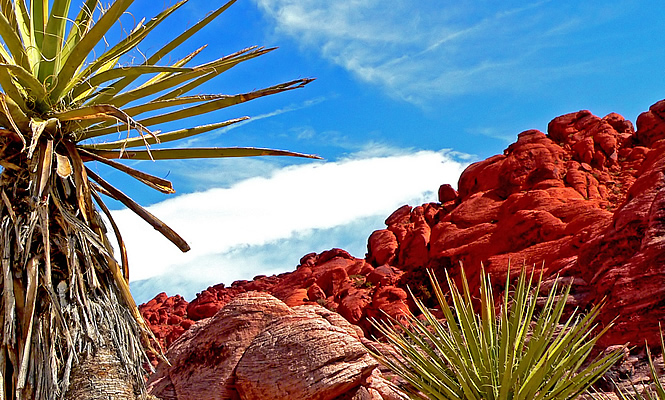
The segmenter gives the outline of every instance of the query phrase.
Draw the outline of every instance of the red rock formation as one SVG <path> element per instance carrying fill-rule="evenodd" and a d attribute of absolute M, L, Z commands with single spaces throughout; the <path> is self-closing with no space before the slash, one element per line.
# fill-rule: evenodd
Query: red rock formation
<path fill-rule="evenodd" d="M 627 164 L 626 171 L 635 179 L 626 180 L 630 185 L 626 195 L 603 234 L 588 241 L 580 248 L 579 262 L 581 275 L 588 283 L 594 302 L 606 297 L 607 303 L 603 311 L 604 320 L 608 321 L 618 315 L 618 320 L 606 342 L 641 344 L 646 340 L 653 344 L 657 343 L 659 336 L 659 322 L 665 320 L 665 126 L 665 100 L 652 105 L 649 112 L 641 114 L 637 121 L 638 132 L 626 140 L 631 146 L 623 148 L 619 153 L 619 160 Z"/>
<path fill-rule="evenodd" d="M 336 314 L 316 305 L 291 307 L 266 293 L 248 292 L 237 296 L 212 317 L 199 322 L 173 343 L 167 354 L 172 366 L 161 364 L 148 382 L 150 393 L 164 400 L 213 399 L 265 400 L 275 399 L 306 400 L 327 400 L 350 398 L 359 393 L 373 396 L 364 398 L 379 400 L 400 398 L 388 385 L 376 368 L 378 364 L 369 354 L 361 342 L 362 331 Z"/>
<path fill-rule="evenodd" d="M 178 295 L 169 298 L 165 293 L 160 293 L 153 299 L 146 303 L 139 306 L 139 309 L 147 323 L 149 324 L 155 336 L 163 348 L 167 348 L 194 323 L 187 315 L 187 307 L 188 303 L 185 299 Z"/>
<path fill-rule="evenodd" d="M 444 269 L 456 276 L 462 264 L 473 284 L 483 264 L 500 286 L 511 263 L 516 273 L 521 265 L 544 267 L 547 276 L 558 274 L 574 282 L 571 303 L 583 308 L 607 299 L 599 320 L 605 325 L 618 317 L 615 327 L 602 340 L 602 345 L 623 344 L 642 345 L 645 338 L 655 345 L 659 340 L 658 321 L 665 319 L 665 163 L 665 101 L 661 101 L 638 117 L 636 132 L 631 122 L 614 113 L 601 118 L 584 111 L 564 115 L 551 121 L 546 134 L 536 130 L 525 131 L 501 154 L 470 165 L 460 177 L 457 191 L 448 184 L 441 185 L 438 203 L 401 207 L 386 219 L 386 228 L 373 233 L 368 240 L 368 253 L 365 259 L 358 259 L 339 249 L 304 256 L 295 271 L 271 277 L 258 277 L 251 281 L 236 282 L 227 288 L 221 285 L 208 288 L 187 306 L 187 317 L 194 320 L 210 317 L 237 295 L 250 290 L 262 290 L 284 301 L 290 306 L 317 303 L 338 312 L 368 334 L 372 330 L 367 317 L 384 316 L 380 309 L 397 318 L 410 309 L 405 290 L 407 286 L 418 296 L 429 297 L 425 268 L 432 268 L 440 275 Z M 164 317 L 154 310 L 150 322 L 156 321 L 161 332 Z"/>
<path fill-rule="evenodd" d="M 377 230 L 369 237 L 368 244 L 369 253 L 368 262 L 372 263 L 376 265 L 392 264 L 396 257 L 399 244 L 394 233 L 389 230 L 385 229 L 383 230 Z"/>
<path fill-rule="evenodd" d="M 319 304 L 329 309 L 338 311 L 350 321 L 362 327 L 367 332 L 371 331 L 371 326 L 367 320 L 366 311 L 371 303 L 377 287 L 396 285 L 402 271 L 392 267 L 375 268 L 364 260 L 353 257 L 344 250 L 333 249 L 317 255 L 312 253 L 303 257 L 295 271 L 276 276 L 264 277 L 257 277 L 252 281 L 243 281 L 235 282 L 228 288 L 222 284 L 210 287 L 202 292 L 190 303 L 186 306 L 187 317 L 195 321 L 205 319 L 213 316 L 232 299 L 244 292 L 258 290 L 271 294 L 291 306 L 311 304 Z M 163 302 L 161 295 L 145 305 Z M 395 310 L 409 309 L 403 305 L 396 305 Z M 167 329 L 158 324 L 154 327 L 156 331 Z M 149 322 L 153 325 L 152 318 Z M 150 315 L 144 315 L 147 319 Z"/>
<path fill-rule="evenodd" d="M 393 266 L 406 271 L 401 283 L 422 284 L 422 273 L 408 273 L 419 267 L 431 267 L 440 273 L 444 269 L 456 274 L 462 263 L 473 284 L 482 264 L 500 284 L 509 266 L 544 265 L 547 276 L 557 274 L 576 278 L 571 302 L 582 307 L 608 299 L 599 320 L 606 324 L 618 317 L 615 327 L 602 340 L 602 345 L 630 343 L 639 346 L 646 339 L 655 344 L 659 339 L 658 323 L 665 315 L 665 253 L 661 238 L 665 237 L 663 220 L 665 157 L 665 102 L 660 102 L 639 117 L 637 133 L 630 122 L 615 113 L 599 119 L 586 111 L 561 116 L 550 122 L 547 135 L 536 130 L 524 131 L 505 153 L 471 165 L 460 177 L 457 197 L 445 186 L 440 190 L 441 204 L 429 204 L 414 208 L 408 215 L 404 206 L 387 220 L 388 228 L 397 236 L 399 252 Z M 427 236 L 417 222 L 424 216 L 430 228 L 428 259 L 414 264 L 411 252 L 421 253 Z M 413 237 L 420 237 L 420 242 L 412 242 Z M 378 249 L 382 243 L 372 243 Z"/>

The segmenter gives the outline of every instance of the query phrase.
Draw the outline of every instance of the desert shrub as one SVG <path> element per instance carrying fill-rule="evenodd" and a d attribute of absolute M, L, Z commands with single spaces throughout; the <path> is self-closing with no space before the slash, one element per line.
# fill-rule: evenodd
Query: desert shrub
<path fill-rule="evenodd" d="M 534 279 L 534 273 L 526 273 L 523 269 L 512 291 L 507 278 L 505 296 L 499 303 L 495 303 L 489 276 L 482 270 L 478 313 L 474 308 L 474 301 L 478 306 L 478 299 L 473 299 L 466 277 L 462 270 L 461 292 L 446 273 L 446 278 L 450 291 L 450 306 L 436 278 L 429 272 L 433 289 L 446 321 L 441 323 L 417 298 L 416 304 L 422 315 L 418 317 L 410 316 L 405 324 L 394 321 L 373 321 L 376 327 L 396 349 L 395 353 L 375 353 L 376 357 L 396 374 L 409 383 L 406 389 L 414 399 L 452 399 L 515 400 L 572 399 L 583 393 L 621 357 L 621 352 L 617 351 L 587 362 L 594 345 L 609 326 L 597 332 L 595 320 L 601 306 L 596 306 L 584 314 L 576 310 L 564 319 L 564 308 L 571 286 L 561 289 L 555 284 L 546 298 L 537 305 L 536 296 L 540 287 L 541 277 Z"/>

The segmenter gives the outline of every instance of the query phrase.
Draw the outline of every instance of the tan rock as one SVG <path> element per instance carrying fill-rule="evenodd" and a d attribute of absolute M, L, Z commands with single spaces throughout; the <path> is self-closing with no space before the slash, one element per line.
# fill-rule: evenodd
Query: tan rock
<path fill-rule="evenodd" d="M 385 378 L 378 368 L 373 370 L 371 375 L 366 380 L 365 387 L 367 387 L 369 392 L 378 394 L 379 398 L 386 400 L 407 400 L 409 397 L 404 393 L 399 390 Z"/>
<path fill-rule="evenodd" d="M 167 356 L 173 366 L 160 364 L 148 383 L 150 393 L 163 399 L 192 400 L 217 400 L 238 398 L 234 385 L 234 368 L 256 336 L 262 332 L 267 325 L 284 316 L 290 315 L 294 312 L 282 302 L 267 294 L 256 292 L 247 292 L 239 295 L 211 318 L 200 321 L 183 334 L 169 349 Z"/>
<path fill-rule="evenodd" d="M 293 307 L 293 310 L 299 313 L 300 315 L 310 313 L 315 315 L 313 316 L 319 316 L 327 320 L 330 324 L 338 327 L 346 331 L 350 335 L 359 340 L 364 336 L 362 329 L 356 325 L 351 323 L 340 314 L 329 310 L 324 307 L 317 305 L 303 305 L 301 306 Z"/>
<path fill-rule="evenodd" d="M 242 400 L 331 400 L 360 386 L 364 378 L 370 374 L 377 364 L 356 336 L 351 336 L 347 330 L 334 325 L 324 318 L 312 318 L 313 313 L 303 310 L 294 310 L 294 314 L 280 319 L 267 327 L 263 332 L 256 337 L 236 367 L 236 386 Z"/>
<path fill-rule="evenodd" d="M 271 295 L 258 292 L 247 292 L 237 296 L 212 317 L 198 322 L 173 343 L 167 354 L 172 366 L 161 364 L 148 382 L 150 393 L 165 400 L 220 400 L 224 399 L 247 400 L 259 399 L 328 400 L 347 394 L 371 395 L 359 387 L 377 365 L 361 342 L 362 330 L 346 321 L 342 316 L 317 305 L 304 305 L 291 308 Z"/>

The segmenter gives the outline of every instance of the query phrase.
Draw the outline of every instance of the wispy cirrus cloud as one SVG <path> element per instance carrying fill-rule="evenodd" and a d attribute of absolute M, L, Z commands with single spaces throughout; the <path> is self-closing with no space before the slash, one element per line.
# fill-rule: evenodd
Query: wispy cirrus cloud
<path fill-rule="evenodd" d="M 603 66 L 588 52 L 572 62 L 569 56 L 562 61 L 558 56 L 569 51 L 581 51 L 593 35 L 587 35 L 596 25 L 618 17 L 619 13 L 599 15 L 583 5 L 544 1 L 528 3 L 513 1 L 496 3 L 463 1 L 446 4 L 439 2 L 417 2 L 398 0 L 388 3 L 375 0 L 358 0 L 339 2 L 328 2 L 316 0 L 255 0 L 259 7 L 274 23 L 276 32 L 293 37 L 306 48 L 319 49 L 322 56 L 345 68 L 359 79 L 382 87 L 391 95 L 415 103 L 423 103 L 436 96 L 474 93 L 501 88 L 525 88 L 572 75 L 588 74 Z"/>
<path fill-rule="evenodd" d="M 327 100 L 323 97 L 316 97 L 297 103 L 293 103 L 283 107 L 262 114 L 251 116 L 250 118 L 216 130 L 206 135 L 198 136 L 193 137 L 179 144 L 179 147 L 191 147 L 197 145 L 214 143 L 220 136 L 230 131 L 241 127 L 247 124 L 253 123 L 258 121 L 297 111 L 311 107 L 321 103 Z"/>

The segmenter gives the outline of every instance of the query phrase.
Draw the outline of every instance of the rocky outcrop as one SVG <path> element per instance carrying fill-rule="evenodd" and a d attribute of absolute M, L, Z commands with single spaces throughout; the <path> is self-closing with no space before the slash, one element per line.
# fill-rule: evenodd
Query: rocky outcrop
<path fill-rule="evenodd" d="M 602 339 L 601 345 L 624 344 L 643 345 L 645 339 L 655 344 L 659 339 L 658 321 L 663 319 L 665 287 L 665 252 L 662 246 L 663 180 L 665 164 L 665 123 L 662 118 L 665 102 L 660 102 L 638 118 L 636 132 L 631 123 L 615 113 L 600 119 L 586 110 L 556 118 L 548 125 L 548 135 L 534 129 L 519 134 L 517 142 L 507 148 L 504 153 L 474 164 L 467 168 L 460 178 L 457 192 L 447 184 L 439 189 L 440 202 L 414 207 L 402 207 L 386 220 L 387 228 L 397 239 L 397 247 L 389 240 L 370 240 L 368 259 L 381 249 L 389 247 L 398 254 L 391 266 L 404 273 L 399 284 L 417 288 L 423 285 L 422 267 L 430 267 L 440 274 L 444 269 L 456 276 L 462 264 L 474 284 L 482 264 L 500 286 L 510 265 L 515 273 L 522 265 L 544 267 L 546 276 L 569 277 L 573 285 L 571 304 L 582 308 L 606 300 L 600 319 L 606 325 L 617 318 L 615 327 Z"/>
<path fill-rule="evenodd" d="M 139 306 L 139 310 L 150 327 L 159 343 L 163 348 L 167 348 L 195 322 L 188 317 L 187 310 L 188 303 L 182 296 L 176 295 L 169 298 L 165 293 L 161 293 L 150 301 Z"/>
<path fill-rule="evenodd" d="M 369 354 L 361 342 L 362 331 L 337 314 L 317 305 L 290 306 L 268 294 L 257 292 L 247 292 L 237 296 L 212 317 L 196 324 L 170 346 L 167 355 L 172 365 L 161 364 L 148 381 L 150 393 L 164 400 L 210 399 L 273 400 L 289 399 L 294 400 L 373 399 L 400 399 L 399 395 L 391 389 L 377 368 L 377 363 Z"/>
<path fill-rule="evenodd" d="M 624 344 L 643 345 L 645 339 L 654 344 L 659 340 L 658 321 L 663 319 L 665 287 L 665 253 L 657 240 L 665 234 L 659 226 L 663 180 L 665 124 L 659 116 L 665 108 L 665 102 L 660 102 L 639 117 L 636 132 L 630 122 L 615 113 L 600 119 L 586 111 L 561 116 L 549 123 L 547 135 L 535 130 L 523 132 L 503 154 L 470 166 L 460 178 L 457 198 L 441 205 L 425 205 L 424 210 L 442 207 L 434 214 L 428 265 L 438 271 L 445 269 L 454 271 L 463 264 L 468 275 L 476 276 L 482 263 L 498 282 L 503 280 L 509 265 L 544 266 L 546 275 L 574 278 L 572 303 L 583 308 L 607 299 L 599 320 L 606 325 L 616 318 L 616 326 L 603 337 L 601 345 Z M 408 262 L 398 260 L 397 265 L 408 270 Z M 401 222 L 410 231 L 413 221 Z"/>
<path fill-rule="evenodd" d="M 638 130 L 630 139 L 631 146 L 618 154 L 634 177 L 620 206 L 616 209 L 606 230 L 600 235 L 591 239 L 580 249 L 579 262 L 581 277 L 587 281 L 591 300 L 597 302 L 606 297 L 606 305 L 603 311 L 603 318 L 606 323 L 618 315 L 617 321 L 609 336 L 613 343 L 629 342 L 633 344 L 642 344 L 645 339 L 654 345 L 659 341 L 659 323 L 665 319 L 665 119 L 665 100 L 652 106 L 649 112 L 641 114 L 637 121 Z"/>
<path fill-rule="evenodd" d="M 570 304 L 582 308 L 605 301 L 599 319 L 602 326 L 614 321 L 615 325 L 601 340 L 600 346 L 624 344 L 643 346 L 645 339 L 654 345 L 659 343 L 658 321 L 665 319 L 665 123 L 665 101 L 661 101 L 639 116 L 635 125 L 614 113 L 601 118 L 583 110 L 551 120 L 546 133 L 535 130 L 524 131 L 503 153 L 471 165 L 462 173 L 456 189 L 447 182 L 439 188 L 439 201 L 413 207 L 405 204 L 386 219 L 386 227 L 371 234 L 368 241 L 368 253 L 364 259 L 356 258 L 339 249 L 304 256 L 293 272 L 235 282 L 229 287 L 220 284 L 203 291 L 182 311 L 183 299 L 170 303 L 161 295 L 142 311 L 166 345 L 185 330 L 189 323 L 211 317 L 244 292 L 259 290 L 272 295 L 294 309 L 318 305 L 338 313 L 369 337 L 373 333 L 369 318 L 400 317 L 413 310 L 409 291 L 434 306 L 425 270 L 431 267 L 440 277 L 446 270 L 455 278 L 463 267 L 472 284 L 476 282 L 482 264 L 491 274 L 499 289 L 509 269 L 515 274 L 522 267 L 543 269 L 547 281 L 557 278 L 572 284 Z"/>
<path fill-rule="evenodd" d="M 400 318 L 409 311 L 409 302 L 405 290 L 396 286 L 402 273 L 399 269 L 386 265 L 376 268 L 366 261 L 352 256 L 346 251 L 339 249 L 333 249 L 319 254 L 310 253 L 302 258 L 295 271 L 275 276 L 256 278 L 252 281 L 236 281 L 228 288 L 221 284 L 209 288 L 200 293 L 187 307 L 187 316 L 193 320 L 199 320 L 212 316 L 238 294 L 255 290 L 266 292 L 281 300 L 289 306 L 318 305 L 339 313 L 350 322 L 360 327 L 366 335 L 373 331 L 367 315 L 381 319 L 387 316 Z"/>

